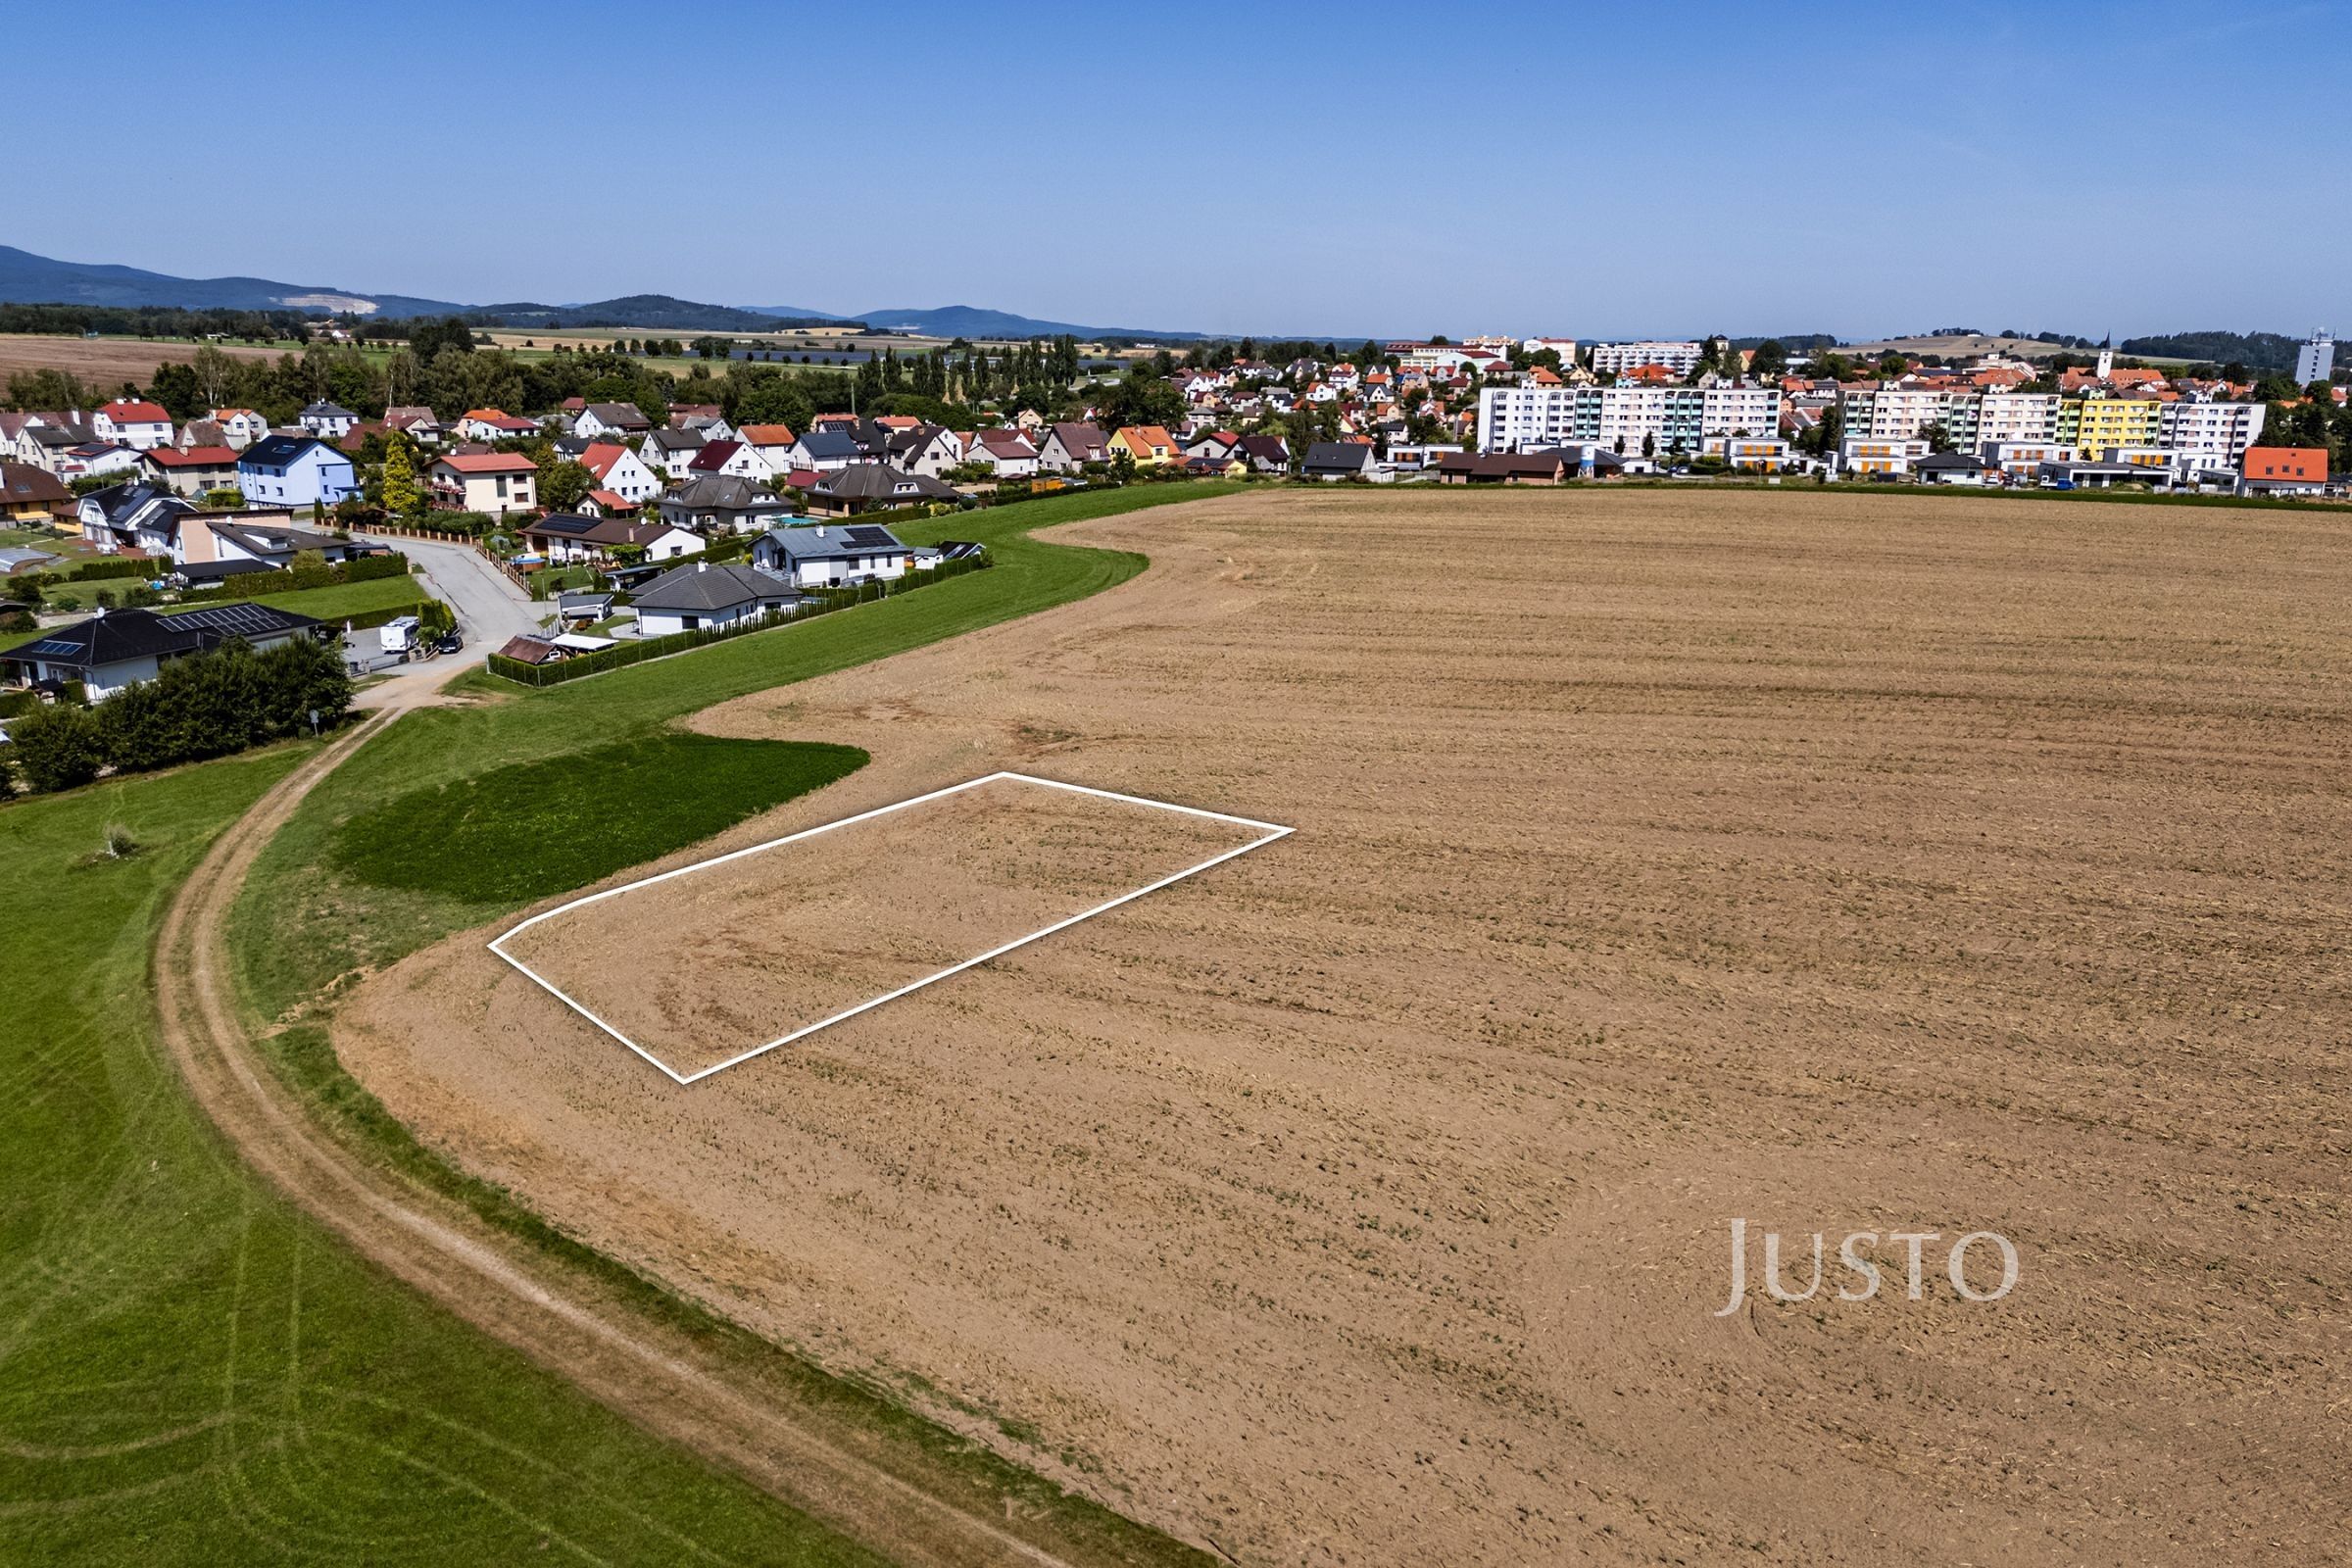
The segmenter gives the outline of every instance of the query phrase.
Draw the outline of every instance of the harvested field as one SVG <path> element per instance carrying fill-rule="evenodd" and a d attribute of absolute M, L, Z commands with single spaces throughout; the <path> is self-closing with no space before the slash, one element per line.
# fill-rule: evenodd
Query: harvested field
<path fill-rule="evenodd" d="M 1258 493 L 1075 526 L 1070 539 L 1148 551 L 1152 569 L 1098 599 L 701 714 L 710 731 L 859 745 L 868 767 L 683 856 L 677 864 L 1005 767 L 1297 825 L 1292 838 L 688 1089 L 669 1084 L 483 950 L 497 927 L 451 940 L 369 979 L 338 1017 L 343 1058 L 419 1135 L 580 1235 L 835 1368 L 873 1375 L 965 1430 L 1174 1533 L 1250 1562 L 2186 1561 L 2220 1553 L 2319 1561 L 2352 1525 L 2341 1424 L 2352 1392 L 2350 834 L 2352 531 L 2332 515 L 1790 492 Z M 1921 1300 L 1905 1298 L 1899 1243 L 1876 1250 L 1891 1285 L 1859 1303 L 1821 1295 L 1726 1316 L 1730 1218 L 1788 1235 L 1800 1281 L 1811 1233 L 1938 1231 Z M 1949 1238 L 1984 1229 L 2017 1244 L 2022 1277 L 2000 1302 L 1972 1305 L 1940 1279 Z"/>
<path fill-rule="evenodd" d="M 156 368 L 166 363 L 192 363 L 199 345 L 185 342 L 153 342 L 118 337 L 95 338 L 0 335 L 0 384 L 11 374 L 32 369 L 56 368 L 107 389 L 126 380 L 142 388 L 151 383 Z M 284 351 L 246 345 L 221 344 L 222 351 L 233 357 L 274 360 Z"/>

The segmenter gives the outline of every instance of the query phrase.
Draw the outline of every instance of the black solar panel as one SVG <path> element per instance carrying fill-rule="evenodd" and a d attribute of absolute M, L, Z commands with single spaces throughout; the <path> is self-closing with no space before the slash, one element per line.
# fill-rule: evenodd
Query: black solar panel
<path fill-rule="evenodd" d="M 895 544 L 894 537 L 884 528 L 877 526 L 858 526 L 847 529 L 848 539 L 856 545 L 888 548 Z"/>
<path fill-rule="evenodd" d="M 72 639 L 46 638 L 17 649 L 9 656 L 16 658 L 41 658 L 76 656 L 83 652 L 84 646 L 81 642 Z"/>

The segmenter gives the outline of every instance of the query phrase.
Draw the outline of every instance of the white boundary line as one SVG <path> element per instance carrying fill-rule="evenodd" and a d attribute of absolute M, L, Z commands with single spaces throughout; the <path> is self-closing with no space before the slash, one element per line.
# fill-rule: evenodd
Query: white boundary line
<path fill-rule="evenodd" d="M 1290 835 L 1293 827 L 1002 769 L 961 783 L 575 899 L 521 921 L 487 945 L 491 952 L 678 1084 L 685 1086 L 933 984 Z M 692 1073 L 682 1075 L 506 951 L 504 944 L 541 922 L 588 905 L 995 782 L 1007 779 L 1261 830 L 1261 837 L 893 990 Z"/>

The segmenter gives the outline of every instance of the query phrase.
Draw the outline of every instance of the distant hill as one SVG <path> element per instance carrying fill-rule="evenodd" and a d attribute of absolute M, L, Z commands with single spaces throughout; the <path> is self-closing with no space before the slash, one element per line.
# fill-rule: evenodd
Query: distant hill
<path fill-rule="evenodd" d="M 2240 333 L 2224 329 L 2164 334 L 2125 339 L 2119 346 L 2119 352 L 2134 356 L 2165 356 L 2218 365 L 2240 364 L 2257 372 L 2292 372 L 2301 340 L 2275 332 Z"/>
<path fill-rule="evenodd" d="M 967 306 L 929 308 L 895 308 L 861 313 L 858 317 L 840 318 L 930 336 L 1014 339 L 1067 334 L 1083 339 L 1117 337 L 1177 341 L 1200 340 L 1208 334 L 1189 331 L 1088 325 L 1030 318 L 1016 314 Z M 760 314 L 809 315 L 787 307 L 752 307 Z"/>
<path fill-rule="evenodd" d="M 832 325 L 837 318 L 811 314 L 789 315 L 692 302 L 665 295 L 634 295 L 586 304 L 554 306 L 532 303 L 513 303 L 465 308 L 460 313 L 469 321 L 513 327 L 620 327 L 710 332 L 762 332 L 790 326 Z"/>
<path fill-rule="evenodd" d="M 0 246 L 0 303 L 55 303 L 133 308 L 162 306 L 196 309 L 351 311 L 394 317 L 444 314 L 466 309 L 450 302 L 398 295 L 365 293 L 335 287 L 297 285 L 252 277 L 187 279 L 122 266 L 73 263 L 42 257 L 12 247 Z"/>

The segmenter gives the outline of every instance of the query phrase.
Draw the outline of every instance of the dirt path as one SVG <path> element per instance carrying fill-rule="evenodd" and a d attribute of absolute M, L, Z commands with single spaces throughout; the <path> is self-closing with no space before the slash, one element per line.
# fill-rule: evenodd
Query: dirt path
<path fill-rule="evenodd" d="M 768 1390 L 739 1388 L 697 1348 L 517 1249 L 448 1200 L 358 1158 L 317 1129 L 253 1051 L 254 1030 L 234 1004 L 223 936 L 227 913 L 257 855 L 312 789 L 354 752 L 411 709 L 438 701 L 430 691 L 415 691 L 372 716 L 285 778 L 222 835 L 172 901 L 160 933 L 156 970 L 164 1038 L 199 1104 L 253 1165 L 365 1256 L 476 1326 L 572 1381 L 636 1423 L 725 1466 L 900 1562 L 936 1565 L 1055 1564 L 1070 1560 L 933 1494 L 876 1461 L 871 1434 L 832 1426 Z"/>

